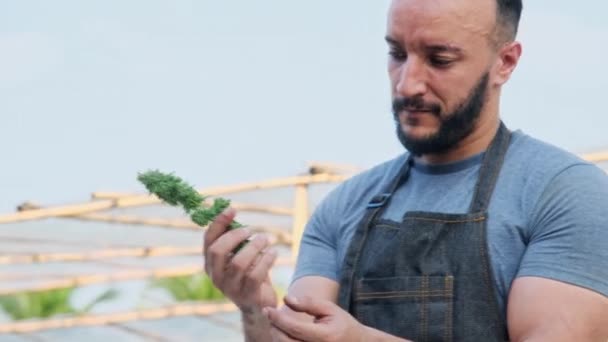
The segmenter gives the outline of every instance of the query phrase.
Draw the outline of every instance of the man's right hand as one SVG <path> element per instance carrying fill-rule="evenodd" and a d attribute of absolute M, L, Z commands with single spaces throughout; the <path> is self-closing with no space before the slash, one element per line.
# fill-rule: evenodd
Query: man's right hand
<path fill-rule="evenodd" d="M 264 306 L 277 307 L 277 298 L 269 277 L 269 271 L 277 257 L 276 252 L 268 249 L 269 242 L 265 236 L 257 236 L 248 243 L 234 256 L 233 251 L 242 242 L 251 237 L 252 233 L 246 228 L 228 230 L 228 226 L 233 220 L 235 216 L 235 211 L 229 208 L 217 217 L 209 227 L 205 234 L 203 251 L 204 257 L 205 270 L 215 286 L 219 289 L 246 314 L 260 313 Z"/>

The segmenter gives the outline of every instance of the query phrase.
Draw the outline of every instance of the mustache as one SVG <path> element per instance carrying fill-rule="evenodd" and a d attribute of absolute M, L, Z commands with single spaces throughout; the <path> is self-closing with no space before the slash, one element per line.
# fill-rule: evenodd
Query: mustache
<path fill-rule="evenodd" d="M 428 111 L 435 115 L 435 116 L 439 116 L 441 112 L 441 108 L 438 104 L 432 103 L 427 103 L 420 97 L 400 97 L 394 99 L 392 103 L 392 110 L 394 115 L 397 116 L 400 112 L 405 111 Z"/>

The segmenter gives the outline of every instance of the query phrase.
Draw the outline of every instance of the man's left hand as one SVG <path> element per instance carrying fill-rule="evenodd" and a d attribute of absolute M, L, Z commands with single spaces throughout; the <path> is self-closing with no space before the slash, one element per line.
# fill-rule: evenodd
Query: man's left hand
<path fill-rule="evenodd" d="M 265 308 L 264 311 L 268 319 L 274 328 L 278 330 L 278 334 L 273 335 L 282 342 L 288 341 L 340 342 L 343 341 L 353 342 L 366 340 L 367 329 L 348 313 L 331 301 L 323 300 L 317 300 L 310 297 L 306 297 L 296 298 L 288 296 L 285 299 L 285 303 L 291 310 L 307 314 L 314 317 L 314 321 L 304 321 L 277 309 L 269 307 Z"/>

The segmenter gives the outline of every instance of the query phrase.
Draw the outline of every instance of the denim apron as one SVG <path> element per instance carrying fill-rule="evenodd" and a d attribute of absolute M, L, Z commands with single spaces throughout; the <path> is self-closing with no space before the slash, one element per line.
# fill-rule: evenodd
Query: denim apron
<path fill-rule="evenodd" d="M 486 232 L 488 215 L 487 209 L 512 135 L 502 122 L 497 133 L 483 158 L 472 200 L 467 214 L 438 213 L 417 211 L 405 213 L 402 223 L 381 219 L 383 213 L 395 190 L 407 181 L 413 161 L 411 155 L 398 174 L 385 190 L 371 200 L 346 252 L 341 276 L 338 304 L 365 325 L 401 337 L 416 341 L 508 341 L 504 314 L 499 309 L 494 278 L 489 257 Z"/>

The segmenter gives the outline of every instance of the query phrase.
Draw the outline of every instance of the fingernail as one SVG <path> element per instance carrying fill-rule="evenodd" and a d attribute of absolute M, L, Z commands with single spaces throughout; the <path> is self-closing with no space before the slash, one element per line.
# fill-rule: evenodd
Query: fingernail
<path fill-rule="evenodd" d="M 293 304 L 297 304 L 299 303 L 297 298 L 293 296 L 289 295 L 285 297 L 285 300 Z"/>
<path fill-rule="evenodd" d="M 265 307 L 262 310 L 263 315 L 267 318 L 269 318 L 269 309 Z"/>

